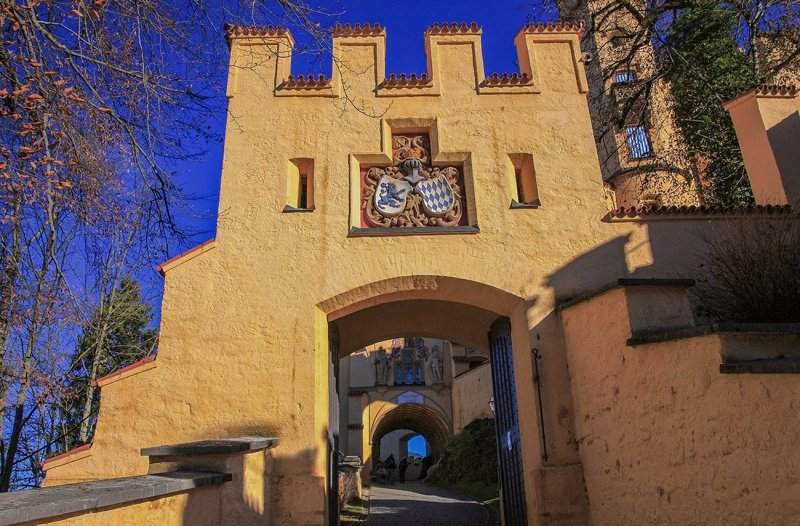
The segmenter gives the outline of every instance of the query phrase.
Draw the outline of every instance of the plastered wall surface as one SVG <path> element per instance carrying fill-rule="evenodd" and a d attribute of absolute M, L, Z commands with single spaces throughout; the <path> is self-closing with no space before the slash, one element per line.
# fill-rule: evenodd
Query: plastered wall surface
<path fill-rule="evenodd" d="M 148 463 L 138 455 L 141 447 L 220 437 L 263 434 L 280 438 L 274 465 L 275 499 L 267 509 L 278 525 L 324 524 L 328 401 L 328 323 L 363 307 L 393 300 L 417 300 L 429 303 L 384 319 L 391 330 L 413 332 L 416 324 L 426 323 L 431 335 L 467 343 L 488 330 L 436 301 L 480 309 L 511 318 L 529 524 L 547 523 L 548 506 L 558 506 L 558 491 L 535 490 L 538 470 L 566 468 L 570 474 L 579 460 L 574 438 L 570 384 L 559 323 L 552 310 L 557 298 L 565 298 L 628 275 L 663 277 L 682 273 L 691 263 L 694 242 L 683 224 L 609 223 L 586 100 L 577 29 L 566 27 L 548 30 L 523 30 L 516 38 L 523 68 L 533 73 L 536 86 L 484 88 L 479 33 L 428 34 L 427 41 L 432 87 L 375 90 L 383 76 L 384 38 L 379 35 L 333 35 L 337 62 L 330 90 L 275 90 L 288 73 L 288 36 L 233 36 L 229 87 L 230 107 L 226 134 L 216 243 L 165 266 L 165 283 L 157 366 L 104 386 L 98 426 L 90 456 L 54 467 L 47 474 L 46 485 L 146 473 Z M 458 159 L 471 169 L 467 185 L 479 234 L 347 236 L 361 206 L 355 176 L 359 164 L 387 159 L 387 132 L 411 128 L 430 130 L 435 164 Z M 515 191 L 504 171 L 509 153 L 531 153 L 542 207 L 535 209 L 509 209 Z M 314 212 L 284 213 L 289 159 L 314 158 Z M 542 460 L 530 350 L 538 338 L 547 343 L 548 358 L 542 362 L 543 396 L 557 401 L 542 416 L 549 429 L 547 466 Z M 549 478 L 578 488 L 580 479 Z"/>
<path fill-rule="evenodd" d="M 795 418 L 800 391 L 795 375 L 720 375 L 721 337 L 715 335 L 630 347 L 625 343 L 630 334 L 627 306 L 629 289 L 617 289 L 562 311 L 575 412 L 575 430 L 583 468 L 593 525 L 634 525 L 655 524 L 708 525 L 795 524 L 800 513 L 800 483 L 797 476 L 799 428 Z"/>
<path fill-rule="evenodd" d="M 453 382 L 453 420 L 454 432 L 457 433 L 475 419 L 492 418 L 492 416 L 488 402 L 493 396 L 492 386 L 491 365 L 489 362 L 456 377 Z"/>
<path fill-rule="evenodd" d="M 173 526 L 215 526 L 227 523 L 220 518 L 221 500 L 219 487 L 207 487 L 156 499 L 141 501 L 131 504 L 105 508 L 91 512 L 58 517 L 51 520 L 20 523 L 17 526 L 40 526 L 47 525 L 70 526 L 106 526 L 110 525 Z"/>

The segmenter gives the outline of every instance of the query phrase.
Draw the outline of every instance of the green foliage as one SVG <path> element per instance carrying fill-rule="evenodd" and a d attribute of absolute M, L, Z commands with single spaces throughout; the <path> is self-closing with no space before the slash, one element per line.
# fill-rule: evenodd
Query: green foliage
<path fill-rule="evenodd" d="M 497 457 L 495 427 L 495 422 L 491 419 L 479 419 L 468 424 L 461 432 L 449 439 L 445 447 L 444 454 L 437 467 L 426 480 L 434 484 L 452 487 L 471 482 L 481 482 L 486 486 L 497 485 Z"/>
<path fill-rule="evenodd" d="M 102 304 L 98 306 L 91 320 L 83 326 L 83 331 L 78 340 L 78 346 L 73 354 L 65 410 L 64 427 L 67 436 L 64 442 L 64 450 L 91 440 L 99 401 L 99 390 L 90 386 L 94 380 L 137 361 L 152 353 L 158 340 L 156 330 L 147 328 L 153 319 L 152 308 L 142 300 L 138 283 L 126 276 L 115 291 L 107 296 Z"/>
<path fill-rule="evenodd" d="M 667 75 L 673 86 L 676 115 L 689 147 L 689 152 L 700 163 L 702 177 L 708 188 L 710 201 L 725 204 L 748 204 L 752 202 L 751 191 L 731 119 L 723 107 L 723 103 L 757 86 L 760 82 L 751 62 L 739 48 L 735 39 L 737 18 L 723 5 L 714 1 L 703 0 L 682 11 L 669 30 L 663 50 L 666 60 L 671 62 Z"/>

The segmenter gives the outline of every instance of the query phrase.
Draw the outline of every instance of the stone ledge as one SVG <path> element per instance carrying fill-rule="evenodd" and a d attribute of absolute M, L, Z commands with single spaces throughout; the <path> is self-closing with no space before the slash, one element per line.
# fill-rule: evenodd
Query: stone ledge
<path fill-rule="evenodd" d="M 541 203 L 538 198 L 533 201 L 527 203 L 519 202 L 516 200 L 512 200 L 509 209 L 537 209 L 541 207 Z"/>
<path fill-rule="evenodd" d="M 476 234 L 481 231 L 476 224 L 471 226 L 463 226 L 443 227 L 439 226 L 421 227 L 374 227 L 368 228 L 351 227 L 348 237 L 373 237 L 405 235 L 439 235 L 462 234 Z"/>
<path fill-rule="evenodd" d="M 686 288 L 694 286 L 696 282 L 692 279 L 673 279 L 651 278 L 620 278 L 604 286 L 561 301 L 556 308 L 559 311 L 591 299 L 596 296 L 600 295 L 611 290 L 622 287 L 663 287 Z"/>
<path fill-rule="evenodd" d="M 800 360 L 794 359 L 765 359 L 763 360 L 753 360 L 737 362 L 724 363 L 720 364 L 720 374 L 800 374 Z"/>
<path fill-rule="evenodd" d="M 233 480 L 232 476 L 226 473 L 191 471 L 177 471 L 167 473 L 96 481 L 0 494 L 0 526 L 5 526 L 24 522 L 49 519 L 64 515 L 143 500 L 186 491 L 207 485 L 219 484 Z"/>
<path fill-rule="evenodd" d="M 800 335 L 800 324 L 796 323 L 716 323 L 714 324 L 685 328 L 658 330 L 635 333 L 626 341 L 629 346 L 634 346 L 696 337 L 714 334 L 768 335 Z"/>
<path fill-rule="evenodd" d="M 227 454 L 275 448 L 279 443 L 278 438 L 258 437 L 237 437 L 233 438 L 200 441 L 152 447 L 141 449 L 141 455 L 153 457 L 184 456 Z"/>

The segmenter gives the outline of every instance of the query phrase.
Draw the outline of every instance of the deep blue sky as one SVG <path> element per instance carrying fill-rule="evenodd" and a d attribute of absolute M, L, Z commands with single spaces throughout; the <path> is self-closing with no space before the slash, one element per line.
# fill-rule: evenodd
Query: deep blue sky
<path fill-rule="evenodd" d="M 374 0 L 338 0 L 325 2 L 309 0 L 310 4 L 323 5 L 331 15 L 317 17 L 322 27 L 331 27 L 338 21 L 344 23 L 378 22 L 387 29 L 387 73 L 422 73 L 426 64 L 423 39 L 424 30 L 435 22 L 475 22 L 483 28 L 483 48 L 486 73 L 518 71 L 513 37 L 526 22 L 551 20 L 555 17 L 553 11 L 533 5 L 542 5 L 542 1 L 511 0 L 488 2 L 484 0 L 442 1 L 405 0 L 401 2 Z M 179 182 L 188 194 L 196 197 L 192 204 L 195 213 L 183 218 L 193 243 L 199 243 L 214 237 L 222 157 L 222 140 L 208 143 L 206 153 L 198 160 L 182 163 L 176 166 Z M 323 73 L 329 76 L 331 69 L 330 57 L 309 53 L 300 54 L 293 59 L 292 70 L 294 74 Z M 223 135 L 226 109 L 224 98 L 220 97 L 219 107 L 212 126 L 219 135 Z M 303 47 L 304 36 L 297 31 L 293 31 L 299 47 Z M 224 46 L 223 32 L 220 28 L 218 46 Z M 274 21 L 256 19 L 256 23 L 266 24 Z M 177 247 L 172 252 L 186 250 L 187 246 Z"/>

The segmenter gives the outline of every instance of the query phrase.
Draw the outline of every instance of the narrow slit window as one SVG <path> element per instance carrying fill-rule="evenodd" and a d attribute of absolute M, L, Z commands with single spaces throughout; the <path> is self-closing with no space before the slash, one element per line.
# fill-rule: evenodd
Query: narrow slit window
<path fill-rule="evenodd" d="M 640 126 L 630 126 L 625 128 L 626 141 L 630 152 L 630 157 L 633 159 L 638 159 L 650 157 L 654 156 L 652 149 L 646 130 L 644 126 L 638 125 Z"/>
<path fill-rule="evenodd" d="M 314 160 L 309 158 L 295 158 L 289 160 L 288 167 L 286 201 L 286 205 L 283 211 L 310 211 L 314 210 Z"/>
<path fill-rule="evenodd" d="M 309 208 L 308 195 L 308 174 L 300 172 L 299 177 L 299 197 L 298 208 L 306 209 Z"/>
<path fill-rule="evenodd" d="M 540 203 L 534 168 L 533 158 L 531 154 L 509 154 L 509 158 L 513 173 L 514 192 L 512 206 L 519 205 L 539 206 Z"/>

